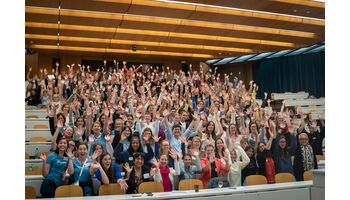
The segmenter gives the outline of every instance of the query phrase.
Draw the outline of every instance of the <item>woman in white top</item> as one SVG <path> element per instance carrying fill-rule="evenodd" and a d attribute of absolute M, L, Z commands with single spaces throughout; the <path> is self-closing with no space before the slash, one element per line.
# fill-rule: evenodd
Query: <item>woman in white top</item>
<path fill-rule="evenodd" d="M 229 167 L 228 177 L 227 177 L 231 187 L 236 186 L 241 186 L 241 175 L 242 169 L 246 167 L 249 164 L 250 160 L 248 156 L 241 146 L 239 145 L 234 145 L 234 149 L 232 150 L 230 155 L 228 159 L 228 163 Z M 237 154 L 236 149 L 238 152 L 242 157 L 242 161 L 238 160 L 237 159 Z"/>
<path fill-rule="evenodd" d="M 174 182 L 174 176 L 179 176 L 180 174 L 180 168 L 178 158 L 177 160 L 178 155 L 177 153 L 170 154 L 170 155 L 174 160 L 174 165 L 175 169 L 169 167 L 168 164 L 168 159 L 167 155 L 163 154 L 160 156 L 159 163 L 155 160 L 153 163 L 156 167 L 156 169 L 154 169 L 156 172 L 154 179 L 155 182 L 159 182 L 163 184 L 164 192 L 170 192 L 175 189 L 174 188 L 175 183 Z"/>

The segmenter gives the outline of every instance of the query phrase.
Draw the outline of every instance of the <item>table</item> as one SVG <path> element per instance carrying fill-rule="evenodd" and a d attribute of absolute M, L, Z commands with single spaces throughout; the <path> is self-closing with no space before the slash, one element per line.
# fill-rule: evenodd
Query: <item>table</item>
<path fill-rule="evenodd" d="M 230 188 L 214 189 L 207 189 L 201 190 L 197 193 L 192 190 L 186 191 L 178 191 L 159 193 L 154 193 L 151 197 L 144 194 L 135 198 L 136 195 L 113 195 L 103 196 L 85 197 L 63 198 L 51 198 L 55 200 L 61 199 L 64 200 L 94 200 L 98 199 L 105 200 L 110 200 L 143 199 L 141 200 L 150 199 L 155 199 L 159 200 L 164 199 L 178 199 L 201 200 L 209 200 L 215 198 L 215 199 L 224 200 L 240 199 L 247 200 L 281 200 L 279 199 L 288 200 L 310 200 L 310 189 L 314 183 L 311 181 L 305 181 L 301 182 L 294 182 L 286 183 L 272 184 L 249 186 L 243 186 Z"/>

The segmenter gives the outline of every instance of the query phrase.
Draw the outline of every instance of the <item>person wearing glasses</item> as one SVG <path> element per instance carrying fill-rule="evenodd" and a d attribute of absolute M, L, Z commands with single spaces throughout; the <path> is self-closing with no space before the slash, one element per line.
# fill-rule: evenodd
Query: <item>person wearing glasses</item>
<path fill-rule="evenodd" d="M 294 174 L 297 181 L 303 181 L 303 175 L 305 171 L 309 171 L 313 169 L 317 169 L 318 167 L 316 158 L 316 154 L 313 151 L 312 147 L 309 143 L 309 138 L 307 134 L 308 133 L 303 132 L 302 133 L 298 135 L 298 137 L 297 148 L 295 152 L 294 163 Z"/>

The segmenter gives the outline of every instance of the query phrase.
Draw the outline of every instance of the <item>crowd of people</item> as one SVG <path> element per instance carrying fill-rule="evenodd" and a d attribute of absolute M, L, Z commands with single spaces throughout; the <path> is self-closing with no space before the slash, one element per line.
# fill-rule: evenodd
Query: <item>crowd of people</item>
<path fill-rule="evenodd" d="M 247 176 L 258 174 L 269 176 L 270 165 L 266 163 L 273 161 L 275 166 L 274 173 L 287 172 L 292 173 L 298 182 L 303 180 L 303 173 L 317 167 L 316 155 L 322 155 L 322 145 L 325 135 L 325 119 L 312 120 L 298 108 L 282 106 L 278 111 L 272 109 L 268 93 L 264 93 L 261 105 L 257 104 L 256 97 L 258 86 L 252 80 L 247 84 L 230 74 L 219 74 L 216 67 L 213 72 L 204 72 L 202 67 L 197 71 L 190 66 L 187 72 L 152 66 L 128 66 L 124 61 L 121 67 L 116 61 L 114 66 L 91 71 L 89 66 L 69 64 L 66 71 L 59 73 L 59 66 L 50 73 L 45 69 L 40 69 L 39 74 L 33 75 L 30 68 L 26 78 L 26 102 L 28 106 L 47 108 L 52 140 L 51 149 L 53 153 L 47 156 L 40 155 L 43 163 L 42 172 L 44 179 L 41 189 L 42 197 L 54 197 L 55 189 L 62 184 L 67 172 L 70 176 L 69 183 L 81 185 L 85 195 L 93 195 L 92 177 L 95 176 L 102 184 L 117 183 L 128 194 L 138 193 L 138 187 L 141 183 L 151 181 L 161 182 L 165 192 L 177 189 L 179 181 L 186 179 L 198 179 L 202 181 L 205 188 L 218 187 L 218 182 L 223 182 L 224 187 L 244 185 Z"/>

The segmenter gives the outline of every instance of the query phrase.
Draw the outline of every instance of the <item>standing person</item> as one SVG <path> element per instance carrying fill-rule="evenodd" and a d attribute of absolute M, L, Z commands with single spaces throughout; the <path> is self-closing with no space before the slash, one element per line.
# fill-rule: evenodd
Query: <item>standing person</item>
<path fill-rule="evenodd" d="M 65 138 L 61 138 L 58 142 L 57 148 L 55 152 L 51 154 L 46 158 L 45 154 L 42 153 L 40 157 L 43 163 L 42 168 L 42 174 L 44 179 L 41 185 L 40 192 L 43 198 L 55 198 L 55 189 L 63 184 L 62 180 L 65 176 L 66 171 L 68 168 L 68 172 L 71 173 L 74 171 L 73 164 L 69 169 L 67 164 L 72 162 L 73 154 L 69 149 L 67 152 L 68 146 L 68 140 Z"/>
<path fill-rule="evenodd" d="M 126 162 L 124 167 L 126 171 L 127 186 L 128 185 L 129 186 L 126 192 L 128 194 L 134 194 L 139 193 L 138 188 L 141 183 L 146 182 L 152 181 L 154 177 L 154 170 L 152 175 L 151 170 L 149 166 L 145 165 L 144 166 L 145 160 L 145 154 L 142 152 L 135 152 L 132 157 L 133 159 L 133 166 L 131 166 L 127 163 Z"/>
<path fill-rule="evenodd" d="M 308 135 L 304 132 L 298 136 L 299 138 L 297 145 L 297 148 L 295 152 L 294 163 L 294 174 L 297 181 L 303 181 L 303 175 L 305 171 L 309 171 L 313 169 L 317 169 L 318 167 L 317 163 L 316 156 L 313 152 L 312 146 L 309 144 L 308 139 L 309 141 Z"/>
<path fill-rule="evenodd" d="M 179 164 L 178 159 L 177 160 L 178 154 L 174 152 L 173 153 L 169 155 L 172 157 L 174 161 L 175 169 L 169 167 L 168 162 L 168 156 L 164 154 L 160 156 L 159 162 L 155 161 L 153 163 L 156 167 L 156 173 L 154 177 L 155 182 L 159 182 L 163 184 L 164 192 L 171 192 L 174 188 L 175 185 L 174 180 L 175 176 L 179 176 L 180 174 L 180 168 Z"/>
<path fill-rule="evenodd" d="M 216 177 L 219 177 L 223 172 L 227 171 L 227 167 L 222 163 L 220 159 L 215 157 L 214 148 L 214 146 L 210 144 L 209 144 L 205 147 L 206 155 L 205 157 L 201 159 L 202 173 L 202 175 L 200 179 L 203 183 L 204 188 L 207 188 L 209 180 Z"/>
<path fill-rule="evenodd" d="M 88 158 L 88 152 L 87 154 L 88 149 L 88 145 L 85 143 L 79 143 L 77 157 L 73 159 L 72 166 L 73 164 L 74 169 L 74 173 L 70 174 L 71 176 L 70 182 L 78 182 L 80 187 L 82 187 L 84 195 L 85 196 L 92 196 L 93 194 L 93 188 L 92 179 L 90 173 L 90 168 L 91 160 L 92 159 Z"/>
<path fill-rule="evenodd" d="M 242 169 L 243 169 L 249 164 L 250 160 L 248 156 L 241 146 L 239 145 L 235 144 L 228 159 L 228 165 L 229 169 L 228 174 L 228 180 L 231 187 L 236 186 L 241 186 L 242 181 L 241 183 Z M 237 152 L 235 151 L 238 151 L 241 156 L 242 154 L 242 161 L 238 160 L 237 159 Z"/>
<path fill-rule="evenodd" d="M 291 157 L 296 148 L 296 139 L 294 135 L 290 135 L 290 140 L 291 146 L 289 147 L 287 146 L 287 142 L 286 137 L 282 136 L 279 137 L 279 140 L 274 139 L 272 144 L 273 150 L 274 159 L 275 163 L 275 167 L 276 173 L 285 172 L 292 173 L 293 175 L 293 167 L 291 159 Z"/>
<path fill-rule="evenodd" d="M 96 162 L 91 163 L 90 172 L 90 174 L 95 174 L 96 178 L 102 183 L 100 184 L 118 183 L 120 186 L 122 190 L 127 190 L 128 186 L 125 180 L 122 178 L 121 173 L 120 167 L 117 163 L 112 163 L 112 159 L 110 153 L 106 152 L 101 155 L 98 163 Z"/>

